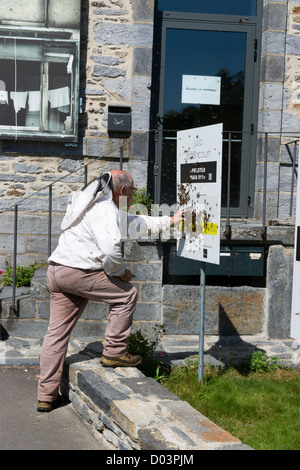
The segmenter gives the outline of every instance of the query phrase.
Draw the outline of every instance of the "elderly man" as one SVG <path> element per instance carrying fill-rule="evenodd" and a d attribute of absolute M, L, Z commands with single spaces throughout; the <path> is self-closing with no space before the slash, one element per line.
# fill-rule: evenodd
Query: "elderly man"
<path fill-rule="evenodd" d="M 111 189 L 88 208 L 77 221 L 62 233 L 57 247 L 50 257 L 47 278 L 50 295 L 50 322 L 43 343 L 40 359 L 40 377 L 38 387 L 38 411 L 50 411 L 59 401 L 59 389 L 64 361 L 71 333 L 89 300 L 104 302 L 110 304 L 110 310 L 103 347 L 102 364 L 111 367 L 124 367 L 137 366 L 141 361 L 141 356 L 131 356 L 127 351 L 127 343 L 131 328 L 137 293 L 135 288 L 130 282 L 133 275 L 124 263 L 121 251 L 121 229 L 123 217 L 127 216 L 127 223 L 133 219 L 140 220 L 140 224 L 146 230 L 165 229 L 182 221 L 183 211 L 179 212 L 172 217 L 129 216 L 123 211 L 119 210 L 120 198 L 124 196 L 126 204 L 130 205 L 134 192 L 133 178 L 127 173 L 120 170 L 111 171 Z"/>

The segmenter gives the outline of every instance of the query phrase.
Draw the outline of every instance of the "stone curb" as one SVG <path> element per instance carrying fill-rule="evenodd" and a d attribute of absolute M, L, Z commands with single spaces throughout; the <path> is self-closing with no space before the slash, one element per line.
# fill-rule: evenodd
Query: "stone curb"
<path fill-rule="evenodd" d="M 95 432 L 99 432 L 113 449 L 120 450 L 163 450 L 167 451 L 184 450 L 188 451 L 205 450 L 254 450 L 220 428 L 192 407 L 186 402 L 182 402 L 178 397 L 170 392 L 152 378 L 146 377 L 136 368 L 106 368 L 101 365 L 98 358 L 93 359 L 83 354 L 77 354 L 66 359 L 65 364 L 62 385 L 62 393 L 68 397 L 75 409 L 92 427 Z"/>

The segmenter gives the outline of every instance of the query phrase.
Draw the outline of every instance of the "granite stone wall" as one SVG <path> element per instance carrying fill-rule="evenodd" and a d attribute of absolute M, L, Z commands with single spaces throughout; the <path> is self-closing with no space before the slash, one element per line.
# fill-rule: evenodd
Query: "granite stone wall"
<path fill-rule="evenodd" d="M 293 260 L 293 249 L 278 245 L 271 247 L 267 267 L 267 283 L 266 288 L 205 286 L 205 334 L 219 336 L 261 336 L 265 338 L 289 338 Z M 143 334 L 150 338 L 154 336 L 154 327 L 158 324 L 163 324 L 167 335 L 194 335 L 199 333 L 200 305 L 200 286 L 162 284 L 163 267 L 162 242 L 145 242 L 127 241 L 124 246 L 124 256 L 127 264 L 135 275 L 133 282 L 138 292 L 138 300 L 134 318 L 133 331 L 140 329 Z M 2 334 L 23 338 L 43 338 L 49 321 L 49 295 L 46 283 L 46 267 L 36 270 L 30 289 L 17 292 L 17 311 L 12 310 L 11 300 L 4 290 L 0 299 L 0 319 L 3 330 Z M 109 305 L 90 301 L 71 335 L 79 340 L 103 339 L 109 312 Z"/>

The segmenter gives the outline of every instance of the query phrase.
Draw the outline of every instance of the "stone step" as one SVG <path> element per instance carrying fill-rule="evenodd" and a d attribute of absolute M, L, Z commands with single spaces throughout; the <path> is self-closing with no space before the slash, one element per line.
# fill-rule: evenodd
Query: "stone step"
<path fill-rule="evenodd" d="M 146 377 L 136 368 L 103 368 L 98 359 L 91 359 L 83 353 L 67 358 L 65 363 L 63 385 L 63 390 L 68 396 L 77 412 L 117 450 L 182 450 L 186 451 L 207 450 L 252 450 L 250 446 L 245 445 L 238 439 L 219 427 L 192 407 L 186 402 L 182 402 L 177 396 L 170 392 L 152 378 Z"/>

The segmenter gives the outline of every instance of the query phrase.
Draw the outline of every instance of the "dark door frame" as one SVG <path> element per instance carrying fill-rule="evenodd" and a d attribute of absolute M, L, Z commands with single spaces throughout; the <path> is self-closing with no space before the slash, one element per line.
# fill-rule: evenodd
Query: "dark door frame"
<path fill-rule="evenodd" d="M 244 115 L 243 130 L 244 134 L 243 151 L 243 158 L 247 160 L 243 162 L 243 167 L 241 175 L 241 186 L 242 190 L 240 208 L 231 208 L 230 213 L 232 217 L 252 217 L 254 209 L 255 172 L 256 160 L 258 112 L 261 35 L 261 28 L 262 8 L 258 7 L 258 17 L 242 17 L 222 15 L 211 15 L 171 12 L 158 12 L 156 18 L 154 40 L 154 51 L 152 82 L 151 129 L 157 128 L 162 131 L 162 126 L 158 118 L 163 107 L 164 85 L 165 36 L 167 28 L 194 29 L 213 31 L 218 30 L 242 32 L 247 32 L 246 75 L 245 85 L 249 85 L 245 91 Z M 156 162 L 150 162 L 149 171 L 149 187 L 151 187 L 155 203 L 160 203 L 161 182 L 162 142 L 162 132 L 157 132 L 157 157 Z M 153 177 L 151 182 L 152 173 Z"/>

